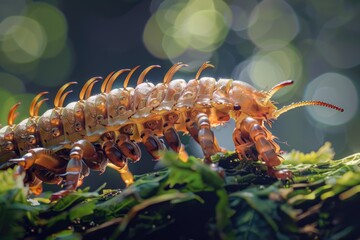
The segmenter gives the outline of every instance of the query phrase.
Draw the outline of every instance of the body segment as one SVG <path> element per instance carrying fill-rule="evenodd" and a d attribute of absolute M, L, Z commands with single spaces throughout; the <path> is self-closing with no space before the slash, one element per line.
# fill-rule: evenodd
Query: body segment
<path fill-rule="evenodd" d="M 205 63 L 193 79 L 188 82 L 182 79 L 172 80 L 174 73 L 185 65 L 180 63 L 174 65 L 165 76 L 162 83 L 155 84 L 143 81 L 146 74 L 158 65 L 153 65 L 143 71 L 135 88 L 127 87 L 130 77 L 137 68 L 121 70 L 108 76 L 102 84 L 100 94 L 91 95 L 93 84 L 102 78 L 97 77 L 89 80 L 82 89 L 78 101 L 62 106 L 68 92 L 63 93 L 64 89 L 75 82 L 65 84 L 59 91 L 54 102 L 55 107 L 38 116 L 37 100 L 45 93 L 39 94 L 30 106 L 30 118 L 24 120 L 17 125 L 14 122 L 16 107 L 9 112 L 8 125 L 0 129 L 1 168 L 9 167 L 14 163 L 19 165 L 20 171 L 27 172 L 27 181 L 35 194 L 41 192 L 41 182 L 54 183 L 65 182 L 65 190 L 53 195 L 55 199 L 75 190 L 81 183 L 83 178 L 89 174 L 89 169 L 103 172 L 108 165 L 117 170 L 128 185 L 134 181 L 127 165 L 128 160 L 137 161 L 142 157 L 138 143 L 142 143 L 153 158 L 158 159 L 161 151 L 166 149 L 165 141 L 171 149 L 177 152 L 184 150 L 177 132 L 189 133 L 201 146 L 207 162 L 211 162 L 211 156 L 222 150 L 210 127 L 224 124 L 232 118 L 236 121 L 232 139 L 240 159 L 262 160 L 273 177 L 288 178 L 292 175 L 283 171 L 279 172 L 274 168 L 281 163 L 279 155 L 280 147 L 274 141 L 274 137 L 265 125 L 269 125 L 283 113 L 293 108 L 308 105 L 326 106 L 341 111 L 342 109 L 330 104 L 319 101 L 311 101 L 292 104 L 278 110 L 269 98 L 283 87 L 291 85 L 291 81 L 282 82 L 268 91 L 258 91 L 247 83 L 230 79 L 216 79 L 208 77 L 199 78 L 202 70 L 212 65 Z M 122 88 L 111 90 L 112 84 L 121 73 L 130 71 Z"/>

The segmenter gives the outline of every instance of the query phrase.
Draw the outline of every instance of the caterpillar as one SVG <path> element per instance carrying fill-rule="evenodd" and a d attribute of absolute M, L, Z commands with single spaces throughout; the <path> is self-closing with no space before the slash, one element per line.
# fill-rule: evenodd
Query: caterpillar
<path fill-rule="evenodd" d="M 267 167 L 269 175 L 281 179 L 291 178 L 291 172 L 274 168 L 281 163 L 280 148 L 271 132 L 267 129 L 266 124 L 271 127 L 272 122 L 284 113 L 292 109 L 304 106 L 315 105 L 331 108 L 342 112 L 343 108 L 321 101 L 306 101 L 293 103 L 278 109 L 270 98 L 279 90 L 294 83 L 290 80 L 282 82 L 267 91 L 259 91 L 247 83 L 238 80 L 226 79 L 216 80 L 210 77 L 200 77 L 203 70 L 214 66 L 206 61 L 197 72 L 195 78 L 187 82 L 182 79 L 172 79 L 176 72 L 187 64 L 176 63 L 167 71 L 162 82 L 155 85 L 144 80 L 148 71 L 161 66 L 153 65 L 148 67 L 139 75 L 135 89 L 128 86 L 129 80 L 139 66 L 132 69 L 123 69 L 109 74 L 102 82 L 100 94 L 92 95 L 92 90 L 95 83 L 101 81 L 102 77 L 93 77 L 84 84 L 79 95 L 79 100 L 63 106 L 65 100 L 70 91 L 65 90 L 75 82 L 68 82 L 60 88 L 54 99 L 54 107 L 41 115 L 38 114 L 40 106 L 48 99 L 42 97 L 49 92 L 42 92 L 35 96 L 30 105 L 29 112 L 30 117 L 23 120 L 18 124 L 14 123 L 19 102 L 11 108 L 8 117 L 8 125 L 0 128 L 0 150 L 1 170 L 17 165 L 17 173 L 26 172 L 24 182 L 29 184 L 31 193 L 38 194 L 42 193 L 42 183 L 64 183 L 64 189 L 52 195 L 52 199 L 60 198 L 75 190 L 81 185 L 83 178 L 89 175 L 90 169 L 103 172 L 108 165 L 117 170 L 127 185 L 133 183 L 133 177 L 128 168 L 128 160 L 137 161 L 141 158 L 141 151 L 137 143 L 142 143 L 154 159 L 160 158 L 160 152 L 166 149 L 165 141 L 172 151 L 181 153 L 186 162 L 186 154 L 177 132 L 189 133 L 203 149 L 205 162 L 211 162 L 210 157 L 218 152 L 223 151 L 210 128 L 226 123 L 231 118 L 235 120 L 235 127 L 232 137 L 235 147 L 240 159 L 251 160 L 262 160 Z M 121 88 L 112 89 L 114 81 L 123 73 L 128 73 Z"/>

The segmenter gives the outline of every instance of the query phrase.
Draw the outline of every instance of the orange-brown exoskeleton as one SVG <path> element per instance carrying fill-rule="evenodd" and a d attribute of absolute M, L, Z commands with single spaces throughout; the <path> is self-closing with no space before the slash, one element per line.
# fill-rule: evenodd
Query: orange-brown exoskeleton
<path fill-rule="evenodd" d="M 211 162 L 212 155 L 223 150 L 212 132 L 212 127 L 226 123 L 231 118 L 235 120 L 235 127 L 232 138 L 240 159 L 262 160 L 271 176 L 281 179 L 291 178 L 291 173 L 285 170 L 275 170 L 281 162 L 279 145 L 274 141 L 275 136 L 266 128 L 283 113 L 294 108 L 310 105 L 315 105 L 332 108 L 339 111 L 343 109 L 331 104 L 320 101 L 307 101 L 295 103 L 278 109 L 270 99 L 280 89 L 293 83 L 292 81 L 281 82 L 268 91 L 259 91 L 245 82 L 229 79 L 216 79 L 209 77 L 200 77 L 203 69 L 214 66 L 206 62 L 201 66 L 194 79 L 187 82 L 182 79 L 172 80 L 173 75 L 186 64 L 178 63 L 169 69 L 161 83 L 156 84 L 144 82 L 145 76 L 150 70 L 161 66 L 155 65 L 146 68 L 140 75 L 135 88 L 127 87 L 132 74 L 139 68 L 125 69 L 111 73 L 103 81 L 100 76 L 89 79 L 82 88 L 77 102 L 73 102 L 63 107 L 64 100 L 71 91 L 64 92 L 73 82 L 68 83 L 61 87 L 54 100 L 55 107 L 38 116 L 39 107 L 45 99 L 38 101 L 47 92 L 42 92 L 35 97 L 30 107 L 30 117 L 15 125 L 14 121 L 17 104 L 9 111 L 8 125 L 0 129 L 0 152 L 1 168 L 9 167 L 15 164 L 19 165 L 18 171 L 26 171 L 25 182 L 29 183 L 32 192 L 38 194 L 42 191 L 41 182 L 56 183 L 64 182 L 65 189 L 52 195 L 54 200 L 75 190 L 82 183 L 82 179 L 89 174 L 89 169 L 103 172 L 108 165 L 118 171 L 127 185 L 133 183 L 133 177 L 128 168 L 128 160 L 137 161 L 142 157 L 138 143 L 142 143 L 153 158 L 158 159 L 161 151 L 165 150 L 167 145 L 173 150 L 181 153 L 182 160 L 187 160 L 178 132 L 189 133 L 202 148 L 206 162 Z M 125 72 L 128 72 L 122 88 L 112 89 L 114 81 Z M 102 81 L 100 94 L 91 95 L 92 87 L 97 81 Z"/>

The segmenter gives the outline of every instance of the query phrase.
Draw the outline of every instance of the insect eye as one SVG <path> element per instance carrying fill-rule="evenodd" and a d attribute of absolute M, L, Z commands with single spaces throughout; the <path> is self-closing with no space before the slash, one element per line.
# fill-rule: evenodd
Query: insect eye
<path fill-rule="evenodd" d="M 236 110 L 240 110 L 241 108 L 241 106 L 236 104 L 236 105 L 233 106 L 233 109 Z"/>

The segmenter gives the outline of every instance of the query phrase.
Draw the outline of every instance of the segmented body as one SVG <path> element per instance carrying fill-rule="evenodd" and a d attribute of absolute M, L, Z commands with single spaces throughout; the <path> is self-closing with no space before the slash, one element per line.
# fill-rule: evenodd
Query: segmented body
<path fill-rule="evenodd" d="M 271 96 L 278 90 L 285 86 L 290 85 L 293 81 L 284 81 L 268 91 L 259 91 L 244 82 L 228 79 L 215 80 L 209 77 L 198 78 L 202 70 L 212 65 L 205 63 L 197 73 L 196 78 L 187 82 L 182 79 L 171 80 L 177 70 L 186 65 L 178 63 L 174 65 L 165 76 L 163 82 L 156 85 L 149 82 L 143 82 L 146 73 L 156 66 L 150 66 L 140 75 L 137 86 L 133 88 L 127 86 L 130 76 L 138 68 L 123 70 L 110 74 L 104 81 L 101 87 L 101 93 L 91 96 L 92 86 L 102 78 L 92 78 L 85 84 L 81 92 L 79 101 L 70 103 L 64 107 L 62 105 L 66 96 L 70 91 L 63 93 L 68 86 L 75 82 L 64 85 L 59 91 L 54 101 L 55 107 L 38 116 L 37 112 L 44 99 L 37 103 L 38 99 L 47 93 L 40 93 L 31 104 L 30 117 L 14 125 L 14 113 L 18 105 L 14 106 L 9 115 L 9 125 L 0 129 L 0 153 L 3 168 L 16 164 L 20 166 L 18 171 L 27 171 L 25 181 L 29 183 L 32 191 L 37 194 L 41 192 L 41 182 L 58 183 L 65 181 L 65 190 L 54 196 L 60 197 L 77 188 L 81 183 L 83 177 L 89 175 L 89 169 L 103 171 L 109 165 L 119 171 L 127 184 L 132 184 L 132 176 L 127 167 L 127 159 L 138 161 L 142 156 L 137 143 L 142 143 L 154 159 L 160 158 L 159 152 L 167 148 L 161 136 L 173 151 L 180 152 L 184 151 L 177 132 L 189 133 L 202 147 L 205 157 L 208 161 L 212 155 L 222 150 L 219 146 L 210 128 L 224 123 L 233 118 L 236 124 L 233 136 L 235 147 L 241 159 L 262 159 L 268 167 L 270 174 L 280 178 L 288 178 L 292 175 L 285 171 L 277 171 L 273 168 L 280 164 L 279 153 L 281 148 L 273 141 L 275 137 L 265 128 L 265 123 L 269 124 L 284 112 L 296 107 L 307 105 L 317 105 L 329 107 L 342 111 L 342 109 L 330 104 L 318 101 L 295 103 L 278 110 L 270 100 Z M 112 89 L 112 84 L 118 76 L 126 71 L 130 71 L 122 88 Z"/>

